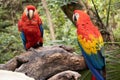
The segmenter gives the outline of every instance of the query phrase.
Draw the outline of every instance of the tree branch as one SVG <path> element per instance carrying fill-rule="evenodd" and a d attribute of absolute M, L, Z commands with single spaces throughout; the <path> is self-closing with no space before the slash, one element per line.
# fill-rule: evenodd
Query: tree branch
<path fill-rule="evenodd" d="M 92 1 L 93 5 L 96 13 L 96 15 L 99 21 L 102 25 L 102 27 L 101 25 L 102 29 L 106 29 L 106 28 L 103 23 L 98 13 L 97 9 L 93 0 Z"/>
<path fill-rule="evenodd" d="M 109 25 L 109 18 L 110 10 L 111 0 L 109 0 L 109 3 L 107 15 L 106 27 L 110 26 Z"/>

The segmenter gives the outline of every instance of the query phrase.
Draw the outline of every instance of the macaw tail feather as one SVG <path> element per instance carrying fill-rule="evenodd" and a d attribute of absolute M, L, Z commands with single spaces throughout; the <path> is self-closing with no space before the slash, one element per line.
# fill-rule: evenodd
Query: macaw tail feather
<path fill-rule="evenodd" d="M 96 76 L 96 80 L 104 80 L 103 76 L 101 75 L 99 71 L 94 68 L 89 62 L 86 58 L 86 62 L 88 66 L 92 73 L 93 74 Z M 84 53 L 83 56 L 85 56 Z"/>
<path fill-rule="evenodd" d="M 85 52 L 79 43 L 78 43 L 82 52 L 82 54 L 84 57 L 86 62 L 89 69 L 91 70 L 92 74 L 94 74 L 95 77 L 96 75 L 96 79 L 99 80 L 105 80 L 101 73 L 100 74 L 100 70 L 95 69 L 91 63 L 90 62 L 88 58 L 87 57 L 86 53 Z"/>

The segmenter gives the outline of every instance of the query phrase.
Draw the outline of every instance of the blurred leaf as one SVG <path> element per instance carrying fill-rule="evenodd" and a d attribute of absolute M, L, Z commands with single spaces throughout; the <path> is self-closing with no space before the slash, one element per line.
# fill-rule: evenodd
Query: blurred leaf
<path fill-rule="evenodd" d="M 107 80 L 120 80 L 120 49 L 115 49 L 117 50 L 113 50 L 106 52 L 106 62 L 107 76 Z"/>

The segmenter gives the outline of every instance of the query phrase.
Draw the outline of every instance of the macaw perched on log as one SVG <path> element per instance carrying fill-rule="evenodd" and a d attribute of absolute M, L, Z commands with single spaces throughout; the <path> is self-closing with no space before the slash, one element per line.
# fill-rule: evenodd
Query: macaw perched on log
<path fill-rule="evenodd" d="M 27 50 L 32 47 L 35 48 L 36 48 L 43 45 L 43 30 L 41 18 L 39 16 L 38 12 L 36 10 L 35 6 L 31 5 L 30 5 L 26 6 L 26 7 L 22 15 L 20 20 L 18 22 L 18 29 L 21 33 L 21 35 L 20 35 L 22 39 L 23 44 L 26 50 Z"/>
<path fill-rule="evenodd" d="M 76 24 L 77 32 L 78 43 L 80 48 L 82 52 L 83 57 L 84 56 L 86 63 L 88 67 L 92 73 L 92 79 L 90 80 L 105 80 L 104 76 L 106 75 L 104 75 L 105 73 L 104 74 L 105 68 L 105 59 L 103 55 L 103 45 L 104 47 L 103 39 L 100 32 L 99 32 L 98 28 L 94 26 L 94 25 L 90 19 L 89 15 L 83 11 L 79 10 L 75 10 L 73 16 L 73 20 L 74 20 Z"/>

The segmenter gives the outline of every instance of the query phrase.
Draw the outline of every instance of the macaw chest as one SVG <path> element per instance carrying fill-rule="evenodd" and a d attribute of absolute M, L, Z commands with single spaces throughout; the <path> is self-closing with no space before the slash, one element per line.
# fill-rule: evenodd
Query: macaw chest
<path fill-rule="evenodd" d="M 40 36 L 41 36 L 39 27 L 37 23 L 35 22 L 30 22 L 32 23 L 28 22 L 30 23 L 25 23 L 23 27 L 23 31 L 25 35 L 28 42 L 33 42 L 33 41 L 37 42 L 39 40 Z"/>

